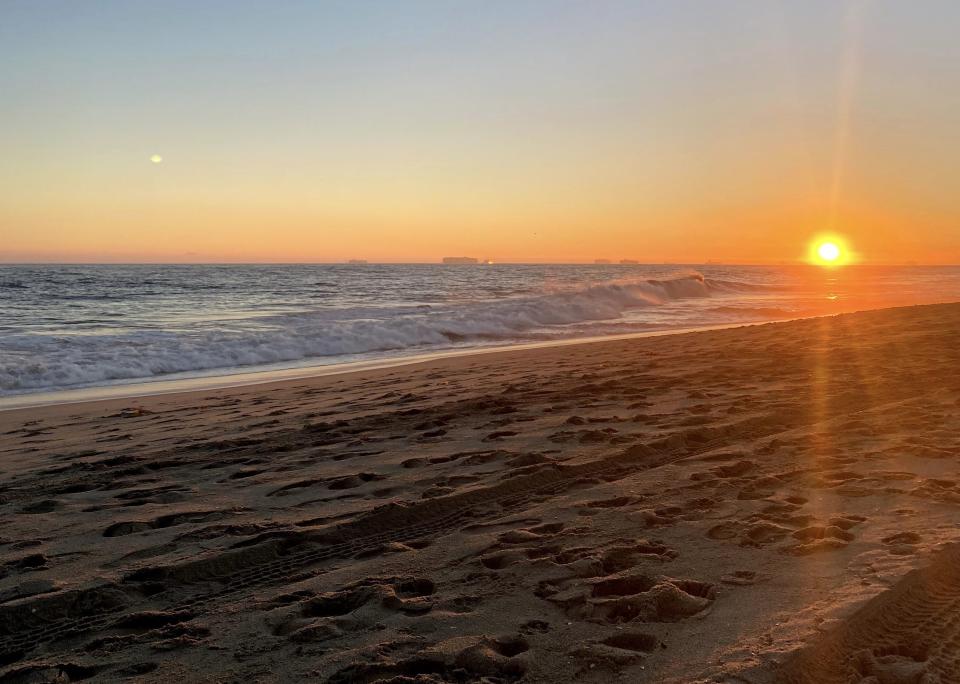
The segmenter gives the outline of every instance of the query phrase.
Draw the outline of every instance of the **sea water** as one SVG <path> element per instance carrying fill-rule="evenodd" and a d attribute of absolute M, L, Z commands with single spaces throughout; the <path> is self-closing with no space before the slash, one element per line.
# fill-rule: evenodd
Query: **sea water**
<path fill-rule="evenodd" d="M 308 265 L 0 265 L 0 396 L 82 387 L 350 362 L 436 351 L 786 319 L 895 305 L 960 300 L 960 267 L 846 267 L 842 268 L 699 265 L 536 265 L 319 264 Z"/>

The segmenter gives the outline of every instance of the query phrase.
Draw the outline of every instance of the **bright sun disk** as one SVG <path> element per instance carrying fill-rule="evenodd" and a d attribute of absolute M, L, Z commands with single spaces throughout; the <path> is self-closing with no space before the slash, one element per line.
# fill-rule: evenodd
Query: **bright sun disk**
<path fill-rule="evenodd" d="M 825 262 L 835 262 L 840 256 L 841 251 L 838 245 L 832 242 L 825 242 L 818 245 L 817 252 L 818 256 Z"/>

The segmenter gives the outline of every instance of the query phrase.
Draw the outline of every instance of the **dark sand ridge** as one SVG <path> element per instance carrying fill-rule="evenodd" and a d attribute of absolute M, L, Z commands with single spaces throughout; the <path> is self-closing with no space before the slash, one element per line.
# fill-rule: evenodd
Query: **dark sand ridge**
<path fill-rule="evenodd" d="M 960 588 L 950 546 L 960 514 L 959 305 L 936 305 L 666 337 L 505 352 L 353 374 L 205 392 L 1 412 L 0 681 L 298 681 L 567 681 L 960 682 L 956 643 Z"/>

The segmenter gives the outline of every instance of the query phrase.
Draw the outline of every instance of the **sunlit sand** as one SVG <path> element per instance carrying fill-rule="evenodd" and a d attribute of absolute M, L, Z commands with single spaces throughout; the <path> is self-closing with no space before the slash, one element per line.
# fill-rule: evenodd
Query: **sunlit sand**
<path fill-rule="evenodd" d="M 937 550 L 953 538 L 959 489 L 951 466 L 960 448 L 955 422 L 958 306 L 946 305 L 896 309 L 746 328 L 439 359 L 415 365 L 205 392 L 15 410 L 2 413 L 6 559 L 0 640 L 3 652 L 44 672 L 48 662 L 121 662 L 201 678 L 210 672 L 206 654 L 241 653 L 232 671 L 260 669 L 268 651 L 279 679 L 297 679 L 308 666 L 331 682 L 458 671 L 475 678 L 604 681 L 622 676 L 679 682 L 715 677 L 744 681 L 847 682 L 854 672 L 883 678 L 885 672 L 953 672 L 943 625 L 952 625 L 955 563 Z M 878 643 L 891 650 L 865 657 Z"/>

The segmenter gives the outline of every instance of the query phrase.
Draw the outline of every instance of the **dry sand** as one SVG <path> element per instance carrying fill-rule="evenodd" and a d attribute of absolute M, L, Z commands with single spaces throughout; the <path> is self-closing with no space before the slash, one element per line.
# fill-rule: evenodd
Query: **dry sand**
<path fill-rule="evenodd" d="M 936 305 L 673 336 L 453 358 L 420 365 L 226 390 L 0 412 L 3 474 L 0 483 L 0 681 L 284 682 L 306 680 L 326 682 L 687 682 L 692 681 L 911 684 L 960 682 L 960 555 L 951 544 L 960 518 L 960 305 Z"/>

